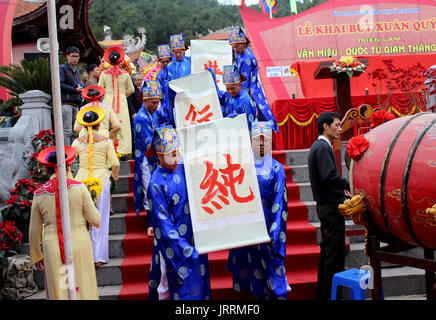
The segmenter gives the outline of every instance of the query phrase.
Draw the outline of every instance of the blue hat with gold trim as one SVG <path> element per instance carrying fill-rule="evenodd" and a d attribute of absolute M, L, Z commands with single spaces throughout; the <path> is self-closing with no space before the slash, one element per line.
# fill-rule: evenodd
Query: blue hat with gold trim
<path fill-rule="evenodd" d="M 156 99 L 154 98 L 162 99 L 163 95 L 161 86 L 159 81 L 155 80 L 146 80 L 144 85 L 142 89 L 142 98 L 143 100 L 150 99 Z"/>
<path fill-rule="evenodd" d="M 242 74 L 240 74 L 236 66 L 234 65 L 227 65 L 223 67 L 223 83 L 226 85 L 235 84 L 239 84 L 247 80 Z"/>
<path fill-rule="evenodd" d="M 171 58 L 171 53 L 170 46 L 167 44 L 163 44 L 165 45 L 159 45 L 158 48 L 158 57 L 159 61 L 161 59 Z"/>
<path fill-rule="evenodd" d="M 170 44 L 171 50 L 175 50 L 179 49 L 186 50 L 188 49 L 185 43 L 184 38 L 182 34 L 178 34 L 174 35 L 171 35 L 170 40 Z"/>
<path fill-rule="evenodd" d="M 251 125 L 251 137 L 252 139 L 258 136 L 262 135 L 266 137 L 272 138 L 272 130 L 273 126 L 271 122 L 269 121 L 263 121 L 261 122 L 257 121 L 253 121 Z"/>
<path fill-rule="evenodd" d="M 248 45 L 250 41 L 249 40 L 244 33 L 241 27 L 239 27 L 231 29 L 228 40 L 230 45 L 236 43 L 245 43 Z"/>
<path fill-rule="evenodd" d="M 180 149 L 180 142 L 176 132 L 174 128 L 170 125 L 168 126 L 160 127 L 155 129 L 153 137 L 153 141 L 156 154 L 165 154 L 170 153 L 176 150 Z"/>

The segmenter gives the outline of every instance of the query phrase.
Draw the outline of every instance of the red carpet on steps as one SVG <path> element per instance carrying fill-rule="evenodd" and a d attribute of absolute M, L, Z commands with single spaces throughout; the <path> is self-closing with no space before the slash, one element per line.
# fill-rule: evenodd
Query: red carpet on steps
<path fill-rule="evenodd" d="M 293 183 L 291 167 L 286 166 L 286 151 L 273 151 L 273 157 L 284 165 L 287 179 L 288 203 L 287 242 L 287 256 L 285 262 L 287 277 L 292 289 L 288 295 L 288 299 L 295 300 L 316 299 L 316 286 L 319 252 L 319 247 L 316 242 L 316 229 L 308 221 L 308 214 L 306 205 L 300 201 L 299 186 Z M 152 250 L 153 238 L 146 236 L 146 213 L 142 212 L 138 218 L 134 212 L 133 203 L 133 193 L 127 194 L 128 212 L 125 217 L 126 227 L 126 234 L 123 240 L 124 254 L 124 259 L 121 266 L 123 284 L 118 298 L 122 300 L 127 299 L 146 299 L 148 295 L 148 282 Z M 212 292 L 212 300 L 250 300 L 254 298 L 252 294 L 243 294 L 235 292 L 232 288 L 232 280 L 231 273 L 225 269 L 229 250 L 209 253 L 209 262 Z M 130 178 L 129 179 L 130 190 L 134 189 Z M 133 164 L 130 169 L 133 173 Z"/>
<path fill-rule="evenodd" d="M 149 270 L 151 258 L 151 254 L 153 245 L 153 238 L 147 236 L 147 217 L 145 211 L 141 212 L 140 216 L 136 216 L 133 199 L 133 179 L 129 179 L 129 188 L 131 192 L 126 197 L 128 211 L 125 217 L 126 234 L 123 240 L 124 259 L 121 265 L 122 280 L 123 284 L 119 294 L 118 299 L 123 300 L 143 300 L 148 298 L 148 288 Z M 130 165 L 132 176 L 134 171 L 133 166 L 134 162 L 130 159 Z"/>

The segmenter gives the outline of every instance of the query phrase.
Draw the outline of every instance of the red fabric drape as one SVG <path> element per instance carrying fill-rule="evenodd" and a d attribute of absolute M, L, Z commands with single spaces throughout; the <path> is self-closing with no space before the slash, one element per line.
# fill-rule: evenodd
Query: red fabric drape
<path fill-rule="evenodd" d="M 275 101 L 272 105 L 273 112 L 279 125 L 279 132 L 273 134 L 274 148 L 276 150 L 300 149 L 309 148 L 318 136 L 318 131 L 316 125 L 317 116 L 324 111 L 337 111 L 334 98 L 314 98 L 302 99 L 280 100 Z M 393 94 L 390 98 L 391 113 L 397 117 L 415 113 L 419 110 L 411 104 L 407 96 L 403 94 Z M 352 107 L 357 108 L 364 104 L 368 104 L 375 108 L 381 108 L 378 104 L 378 99 L 376 95 L 352 96 Z M 368 130 L 358 130 L 357 126 L 354 130 L 354 135 L 365 133 Z M 385 95 L 381 97 L 382 105 L 389 97 Z"/>

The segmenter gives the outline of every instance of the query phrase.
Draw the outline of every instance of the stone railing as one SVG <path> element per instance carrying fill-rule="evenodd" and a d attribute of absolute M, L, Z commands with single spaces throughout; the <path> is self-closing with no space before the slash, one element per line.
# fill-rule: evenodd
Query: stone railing
<path fill-rule="evenodd" d="M 37 134 L 41 130 L 45 130 L 52 129 L 52 107 L 47 103 L 51 100 L 51 96 L 39 90 L 31 90 L 19 96 L 23 103 L 21 107 L 22 114 L 16 124 L 11 128 L 0 128 L 0 209 L 5 206 L 5 202 L 9 197 L 10 191 L 14 186 L 18 179 L 29 178 L 29 173 L 24 158 L 35 152 L 31 142 L 33 135 Z"/>

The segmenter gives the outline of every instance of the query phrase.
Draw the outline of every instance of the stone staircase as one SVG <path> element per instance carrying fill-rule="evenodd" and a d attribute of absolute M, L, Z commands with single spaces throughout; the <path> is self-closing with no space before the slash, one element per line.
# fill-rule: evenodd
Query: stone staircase
<path fill-rule="evenodd" d="M 131 192 L 133 183 L 133 168 L 132 161 L 121 161 L 120 178 L 117 186 L 118 190 L 112 197 L 112 206 L 114 213 L 110 218 L 110 229 L 109 244 L 110 262 L 96 269 L 100 299 L 114 300 L 118 299 L 123 286 L 123 270 L 128 270 L 134 278 L 139 278 L 148 283 L 153 238 L 146 236 L 146 216 L 137 217 L 133 212 L 133 196 Z M 314 241 L 319 242 L 320 224 L 316 212 L 315 203 L 312 198 L 307 165 L 307 158 L 308 150 L 274 151 L 272 156 L 284 164 L 287 177 L 288 199 L 292 196 L 292 192 L 298 192 L 300 200 L 307 208 L 307 222 L 289 223 L 291 215 L 303 212 L 297 202 L 288 202 L 287 258 L 285 262 L 287 274 L 292 290 L 289 295 L 289 299 L 315 299 L 316 277 L 313 272 L 308 280 L 303 274 L 306 268 L 312 269 L 317 267 L 319 248 Z M 424 270 L 399 266 L 383 264 L 382 276 L 384 295 L 390 297 L 421 294 L 425 293 L 425 287 Z M 245 295 L 235 292 L 232 288 L 231 273 L 225 270 L 225 265 L 227 261 L 227 250 L 209 254 L 209 261 L 211 277 L 212 295 L 214 300 L 238 300 L 252 299 L 251 295 Z M 363 251 L 364 227 L 355 225 L 351 220 L 346 220 L 346 227 L 348 250 L 346 257 L 346 268 L 357 268 L 368 263 L 368 258 Z M 35 271 L 35 279 L 41 291 L 26 299 L 45 299 L 43 273 Z M 123 296 L 124 299 L 146 299 L 148 292 L 148 285 L 134 290 L 129 294 Z M 136 252 L 134 258 L 125 259 L 125 252 L 131 250 L 133 246 L 140 246 L 141 252 Z M 410 256 L 423 257 L 423 251 L 419 247 L 406 252 Z M 300 250 L 292 245 L 295 241 L 308 244 Z M 315 230 L 316 241 L 308 230 L 307 225 Z M 137 230 L 126 235 L 127 225 Z M 28 252 L 28 245 L 21 245 L 20 252 Z M 347 168 L 343 164 L 343 176 L 348 178 Z"/>

